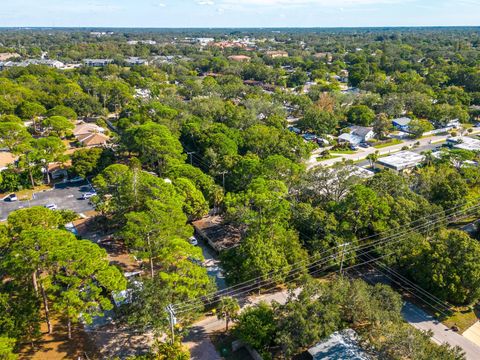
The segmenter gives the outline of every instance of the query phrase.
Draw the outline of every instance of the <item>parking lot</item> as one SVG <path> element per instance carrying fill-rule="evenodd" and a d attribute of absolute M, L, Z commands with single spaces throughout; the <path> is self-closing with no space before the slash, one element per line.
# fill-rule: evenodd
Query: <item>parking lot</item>
<path fill-rule="evenodd" d="M 83 194 L 92 190 L 91 185 L 86 182 L 81 182 L 77 183 L 73 183 L 57 184 L 54 189 L 34 194 L 34 199 L 26 201 L 20 201 L 12 202 L 0 201 L 0 221 L 6 220 L 9 214 L 14 211 L 22 208 L 26 208 L 34 206 L 44 206 L 48 204 L 53 204 L 57 205 L 58 209 L 67 209 L 72 210 L 79 214 L 82 213 L 93 210 L 93 208 L 89 201 L 82 199 Z"/>

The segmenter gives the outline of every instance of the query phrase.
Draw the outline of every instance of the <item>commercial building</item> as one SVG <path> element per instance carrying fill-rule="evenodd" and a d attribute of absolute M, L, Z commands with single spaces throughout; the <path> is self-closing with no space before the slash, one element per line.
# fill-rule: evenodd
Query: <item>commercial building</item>
<path fill-rule="evenodd" d="M 409 151 L 402 151 L 383 158 L 381 158 L 377 161 L 378 167 L 383 168 L 390 169 L 399 172 L 403 172 L 411 170 L 419 165 L 425 160 L 425 156 Z"/>

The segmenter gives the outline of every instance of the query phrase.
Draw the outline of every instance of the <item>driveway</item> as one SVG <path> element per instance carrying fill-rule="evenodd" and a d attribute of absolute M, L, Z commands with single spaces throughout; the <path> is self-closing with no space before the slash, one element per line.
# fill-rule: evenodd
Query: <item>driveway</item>
<path fill-rule="evenodd" d="M 480 347 L 469 340 L 465 337 L 451 330 L 439 321 L 416 306 L 410 303 L 406 302 L 402 310 L 402 314 L 405 320 L 406 321 L 413 326 L 418 329 L 426 331 L 431 330 L 433 333 L 432 339 L 439 344 L 446 343 L 452 346 L 459 346 L 465 353 L 467 360 L 476 360 L 480 359 Z"/>
<path fill-rule="evenodd" d="M 10 202 L 0 201 L 0 221 L 5 221 L 10 213 L 19 209 L 35 206 L 44 206 L 48 204 L 56 204 L 59 209 L 72 210 L 80 214 L 94 209 L 92 205 L 90 205 L 88 200 L 83 200 L 82 197 L 83 193 L 91 191 L 92 189 L 90 184 L 86 182 L 81 182 L 79 183 L 72 183 L 58 184 L 51 190 L 35 193 L 32 200 L 24 201 Z"/>
<path fill-rule="evenodd" d="M 203 240 L 199 239 L 198 242 L 199 242 L 198 246 L 201 248 L 203 255 L 205 259 L 204 265 L 207 269 L 208 275 L 214 278 L 218 291 L 227 287 L 225 279 L 222 269 L 220 266 L 220 260 L 218 260 L 218 257 L 214 250 Z"/>

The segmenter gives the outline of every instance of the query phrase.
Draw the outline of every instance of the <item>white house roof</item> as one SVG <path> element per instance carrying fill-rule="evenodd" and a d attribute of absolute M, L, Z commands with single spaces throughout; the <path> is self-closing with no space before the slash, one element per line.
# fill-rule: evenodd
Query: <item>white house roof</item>
<path fill-rule="evenodd" d="M 466 150 L 475 151 L 480 151 L 480 140 L 472 138 L 466 136 L 464 137 L 455 137 L 447 139 L 447 142 L 452 143 L 453 143 L 455 148 Z"/>
<path fill-rule="evenodd" d="M 400 117 L 402 118 L 393 119 L 392 122 L 393 123 L 399 126 L 404 126 L 408 125 L 411 121 L 411 119 L 407 117 Z"/>
<path fill-rule="evenodd" d="M 347 329 L 345 330 L 336 332 L 326 339 L 308 350 L 308 352 L 314 360 L 368 360 L 372 358 L 359 346 L 355 331 L 351 329 Z"/>
<path fill-rule="evenodd" d="M 409 151 L 403 151 L 396 153 L 387 157 L 381 158 L 377 162 L 382 165 L 399 171 L 417 166 L 424 161 L 425 157 L 423 155 L 419 154 Z"/>
<path fill-rule="evenodd" d="M 351 144 L 356 145 L 360 144 L 363 140 L 363 138 L 353 134 L 346 133 L 339 135 L 338 139 L 348 142 Z"/>

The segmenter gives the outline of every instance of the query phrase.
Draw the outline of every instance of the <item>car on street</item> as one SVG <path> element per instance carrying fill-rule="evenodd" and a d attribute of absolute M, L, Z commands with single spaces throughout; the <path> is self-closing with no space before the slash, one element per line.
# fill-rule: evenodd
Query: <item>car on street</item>
<path fill-rule="evenodd" d="M 82 199 L 84 199 L 84 200 L 92 198 L 92 197 L 97 195 L 96 192 L 87 192 L 83 194 Z"/>
<path fill-rule="evenodd" d="M 17 194 L 11 193 L 13 194 L 10 194 L 4 198 L 4 201 L 13 202 L 18 201 L 18 199 L 16 195 Z"/>
<path fill-rule="evenodd" d="M 51 204 L 44 205 L 46 206 L 44 207 L 50 210 L 57 210 L 57 208 L 58 208 L 56 204 L 51 203 Z"/>
<path fill-rule="evenodd" d="M 189 242 L 191 245 L 198 246 L 198 239 L 197 241 L 196 237 L 193 236 L 189 238 Z"/>
<path fill-rule="evenodd" d="M 84 178 L 80 176 L 75 176 L 77 177 L 74 177 L 70 179 L 69 178 L 69 182 L 76 183 L 76 182 L 80 182 L 84 181 Z"/>

